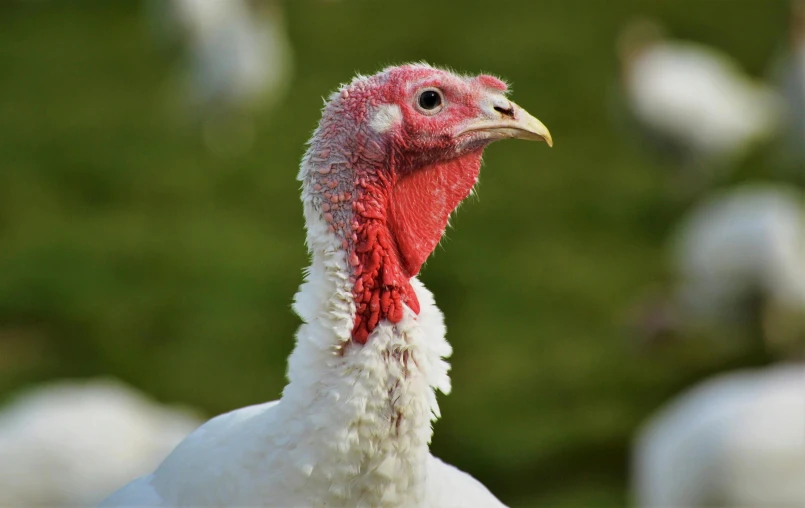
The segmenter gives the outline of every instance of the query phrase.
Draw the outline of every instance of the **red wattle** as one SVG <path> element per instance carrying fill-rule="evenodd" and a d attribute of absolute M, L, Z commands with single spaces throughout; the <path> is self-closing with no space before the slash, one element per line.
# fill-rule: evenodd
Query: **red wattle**
<path fill-rule="evenodd" d="M 384 318 L 395 324 L 403 318 L 403 303 L 417 313 L 420 311 L 419 303 L 407 277 L 402 270 L 399 258 L 384 219 L 371 214 L 370 218 L 358 212 L 357 226 L 355 228 L 357 240 L 354 255 L 349 258 L 354 267 L 355 282 L 353 288 L 353 294 L 356 310 L 352 336 L 357 343 L 365 344 L 370 334 Z"/>
<path fill-rule="evenodd" d="M 410 282 L 442 237 L 450 214 L 470 192 L 478 177 L 481 161 L 481 149 L 456 159 L 423 167 L 399 178 L 389 191 L 384 182 L 365 180 L 360 186 L 360 194 L 353 205 L 355 216 L 353 227 L 355 246 L 349 260 L 353 267 L 355 280 L 353 291 L 356 313 L 352 334 L 354 342 L 365 344 L 370 334 L 384 318 L 395 324 L 403 318 L 403 303 L 418 315 L 420 306 Z"/>
<path fill-rule="evenodd" d="M 423 167 L 400 179 L 393 188 L 390 206 L 389 226 L 396 241 L 402 260 L 404 272 L 410 277 L 417 274 L 423 264 L 438 244 L 444 234 L 450 215 L 462 200 L 468 196 L 477 180 L 480 170 L 482 150 L 478 150 L 458 158 Z"/>

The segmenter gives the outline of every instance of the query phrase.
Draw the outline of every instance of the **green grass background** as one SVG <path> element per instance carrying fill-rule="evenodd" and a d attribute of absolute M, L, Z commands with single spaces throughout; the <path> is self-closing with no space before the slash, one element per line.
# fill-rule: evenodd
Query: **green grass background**
<path fill-rule="evenodd" d="M 296 170 L 304 145 L 319 117 L 321 98 L 358 71 L 369 74 L 389 64 L 419 59 L 469 72 L 487 71 L 513 82 L 513 99 L 551 127 L 556 148 L 521 142 L 498 143 L 487 151 L 477 198 L 466 204 L 421 275 L 444 312 L 455 353 L 452 359 L 453 394 L 440 398 L 443 417 L 435 426 L 433 452 L 475 475 L 512 506 L 625 506 L 628 447 L 633 430 L 652 410 L 688 384 L 717 370 L 765 361 L 761 354 L 741 350 L 718 354 L 701 341 L 656 356 L 640 356 L 631 346 L 624 325 L 629 308 L 644 289 L 665 279 L 663 239 L 681 209 L 666 174 L 611 127 L 608 102 L 617 73 L 613 50 L 618 27 L 635 14 L 658 15 L 675 35 L 712 44 L 736 56 L 750 72 L 760 76 L 785 38 L 786 2 L 771 0 L 608 0 L 316 1 L 290 0 L 286 6 L 297 69 L 290 93 L 277 110 L 259 119 L 256 145 L 248 155 L 229 159 L 212 157 L 195 132 L 178 120 L 169 87 L 175 56 L 161 51 L 149 35 L 140 4 L 128 1 L 0 3 L 0 395 L 54 377 L 114 374 L 163 400 L 188 402 L 211 414 L 278 397 L 284 384 L 285 363 L 298 322 L 289 306 L 306 264 Z M 767 173 L 762 163 L 744 166 L 739 174 L 750 178 Z"/>

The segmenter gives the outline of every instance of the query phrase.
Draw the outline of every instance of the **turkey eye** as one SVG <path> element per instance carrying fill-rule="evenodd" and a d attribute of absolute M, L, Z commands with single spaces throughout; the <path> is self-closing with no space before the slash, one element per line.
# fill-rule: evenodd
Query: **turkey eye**
<path fill-rule="evenodd" d="M 418 102 L 420 108 L 426 111 L 432 111 L 440 107 L 442 103 L 442 99 L 441 95 L 438 91 L 434 90 L 426 90 L 420 94 Z"/>

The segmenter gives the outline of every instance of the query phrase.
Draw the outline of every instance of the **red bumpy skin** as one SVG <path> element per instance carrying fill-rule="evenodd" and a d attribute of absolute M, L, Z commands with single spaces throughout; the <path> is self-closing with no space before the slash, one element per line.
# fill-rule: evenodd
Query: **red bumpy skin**
<path fill-rule="evenodd" d="M 492 92 L 500 96 L 506 91 L 506 84 L 491 76 L 463 77 L 422 64 L 390 68 L 369 78 L 360 77 L 331 96 L 306 155 L 309 169 L 305 178 L 305 184 L 329 229 L 339 237 L 352 271 L 353 294 L 356 311 L 352 336 L 355 342 L 363 344 L 383 318 L 394 324 L 403 318 L 405 305 L 419 314 L 419 303 L 409 280 L 414 276 L 441 239 L 451 213 L 471 191 L 478 178 L 483 147 L 491 140 L 469 134 L 457 135 L 462 125 L 480 115 L 484 99 Z M 437 112 L 423 110 L 417 102 L 420 94 L 427 89 L 439 90 L 442 106 Z"/>

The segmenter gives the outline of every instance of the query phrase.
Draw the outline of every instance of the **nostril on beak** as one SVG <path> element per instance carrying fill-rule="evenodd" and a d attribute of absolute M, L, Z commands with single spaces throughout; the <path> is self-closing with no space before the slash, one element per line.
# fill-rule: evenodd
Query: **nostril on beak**
<path fill-rule="evenodd" d="M 506 108 L 499 106 L 495 106 L 494 109 L 503 115 L 512 118 L 514 118 L 514 111 L 513 107 L 509 104 L 507 108 Z"/>

